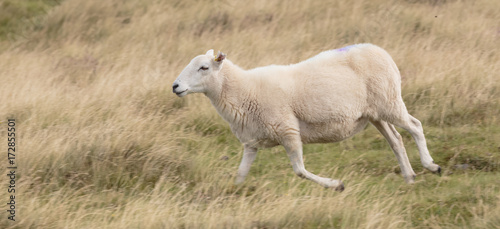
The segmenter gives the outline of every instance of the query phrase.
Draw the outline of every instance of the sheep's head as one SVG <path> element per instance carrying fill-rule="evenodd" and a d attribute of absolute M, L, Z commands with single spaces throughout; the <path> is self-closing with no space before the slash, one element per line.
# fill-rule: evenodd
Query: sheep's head
<path fill-rule="evenodd" d="M 188 94 L 193 93 L 205 93 L 207 89 L 208 84 L 212 81 L 213 78 L 217 76 L 221 68 L 226 55 L 220 52 L 214 57 L 214 50 L 210 50 L 204 55 L 200 55 L 191 60 L 191 61 L 180 74 L 174 82 L 173 85 L 173 91 L 177 96 L 182 97 Z"/>

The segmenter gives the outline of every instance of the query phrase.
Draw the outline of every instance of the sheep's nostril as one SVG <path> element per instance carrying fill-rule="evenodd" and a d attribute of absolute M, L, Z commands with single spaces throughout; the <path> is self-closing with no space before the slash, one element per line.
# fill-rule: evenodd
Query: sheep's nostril
<path fill-rule="evenodd" d="M 175 93 L 175 89 L 179 87 L 179 85 L 178 84 L 174 84 L 173 86 L 173 90 Z"/>

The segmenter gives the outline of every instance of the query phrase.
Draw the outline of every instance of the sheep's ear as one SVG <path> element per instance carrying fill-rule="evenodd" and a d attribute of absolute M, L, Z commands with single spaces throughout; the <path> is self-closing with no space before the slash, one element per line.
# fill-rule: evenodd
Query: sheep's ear
<path fill-rule="evenodd" d="M 211 49 L 207 51 L 206 55 L 210 56 L 214 56 L 214 51 L 215 50 Z"/>
<path fill-rule="evenodd" d="M 219 51 L 217 55 L 214 60 L 215 61 L 219 63 L 223 63 L 221 62 L 226 58 L 226 54 L 223 53 Z"/>

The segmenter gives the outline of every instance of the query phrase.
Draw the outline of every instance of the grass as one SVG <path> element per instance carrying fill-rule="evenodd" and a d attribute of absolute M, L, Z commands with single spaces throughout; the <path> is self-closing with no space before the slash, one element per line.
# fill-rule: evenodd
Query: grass
<path fill-rule="evenodd" d="M 0 219 L 1 228 L 500 228 L 500 75 L 499 35 L 500 2 L 492 0 L 468 1 L 353 1 L 328 3 L 324 1 L 255 2 L 229 1 L 99 1 L 95 0 L 35 1 L 1 1 L 0 20 L 8 21 L 0 26 L 0 66 L 3 88 L 0 92 L 0 119 L 16 118 L 18 148 L 17 213 L 15 222 L 9 221 L 5 213 Z M 420 164 L 415 144 L 407 132 L 400 130 L 412 165 L 418 175 L 415 185 L 405 185 L 395 158 L 384 138 L 371 126 L 351 139 L 338 143 L 305 145 L 305 168 L 322 176 L 343 179 L 347 188 L 341 194 L 295 176 L 282 147 L 261 150 L 244 184 L 239 186 L 232 185 L 243 148 L 203 95 L 191 95 L 181 100 L 170 92 L 171 84 L 191 58 L 212 48 L 228 53 L 228 58 L 244 68 L 297 62 L 322 51 L 360 42 L 370 42 L 385 48 L 394 58 L 402 73 L 404 99 L 411 114 L 422 121 L 431 154 L 443 168 L 442 177 L 425 171 Z M 1 178 L 0 185 L 6 188 L 9 180 Z M 0 128 L 0 136 L 7 136 L 7 128 Z M 7 201 L 7 191 L 0 195 Z"/>
<path fill-rule="evenodd" d="M 31 29 L 29 28 L 36 24 L 39 17 L 45 14 L 53 7 L 59 4 L 59 1 L 55 0 L 24 0 L 20 1 L 12 0 L 2 0 L 0 3 L 0 41 L 13 41 L 20 37 L 24 36 L 26 31 Z"/>

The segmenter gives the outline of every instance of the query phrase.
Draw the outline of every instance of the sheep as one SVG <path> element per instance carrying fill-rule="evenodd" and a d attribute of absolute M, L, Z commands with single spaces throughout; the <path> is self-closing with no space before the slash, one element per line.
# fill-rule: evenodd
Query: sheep
<path fill-rule="evenodd" d="M 205 54 L 195 57 L 180 74 L 173 84 L 173 92 L 180 97 L 193 93 L 202 93 L 206 95 L 222 118 L 230 124 L 231 130 L 244 146 L 243 154 L 235 182 L 241 184 L 247 175 L 259 149 L 282 145 L 285 149 L 294 171 L 299 177 L 308 179 L 328 188 L 342 191 L 344 186 L 342 181 L 318 176 L 306 170 L 303 161 L 303 144 L 337 142 L 348 138 L 363 130 L 370 122 L 385 137 L 396 157 L 400 167 L 402 175 L 407 183 L 414 183 L 416 175 L 411 166 L 401 137 L 394 125 L 409 131 L 416 142 L 423 167 L 435 173 L 441 173 L 440 165 L 435 164 L 428 150 L 421 122 L 409 114 L 401 96 L 401 79 L 399 71 L 391 56 L 383 49 L 373 44 L 357 44 L 333 50 L 325 51 L 307 60 L 286 66 L 274 65 L 245 70 L 232 63 L 221 51 L 215 57 L 212 49 Z"/>

